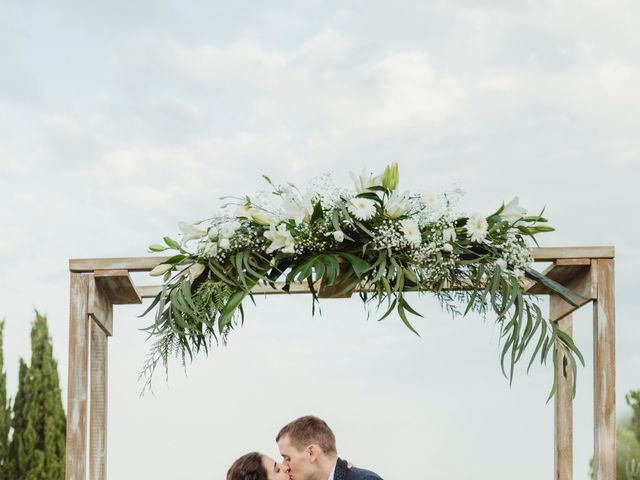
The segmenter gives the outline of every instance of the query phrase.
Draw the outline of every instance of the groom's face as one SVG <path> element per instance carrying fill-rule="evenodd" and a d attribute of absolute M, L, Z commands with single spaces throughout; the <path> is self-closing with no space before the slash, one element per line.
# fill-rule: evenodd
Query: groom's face
<path fill-rule="evenodd" d="M 307 480 L 313 477 L 316 468 L 313 453 L 309 447 L 308 447 L 299 452 L 295 446 L 291 444 L 289 436 L 285 435 L 278 442 L 280 452 L 283 458 L 283 463 L 289 467 L 289 475 L 292 480 Z"/>

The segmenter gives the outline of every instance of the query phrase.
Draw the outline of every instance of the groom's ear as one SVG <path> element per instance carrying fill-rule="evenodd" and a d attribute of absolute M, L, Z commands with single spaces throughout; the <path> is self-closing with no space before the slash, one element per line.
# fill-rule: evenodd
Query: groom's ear
<path fill-rule="evenodd" d="M 318 457 L 318 450 L 316 445 L 312 444 L 310 444 L 307 448 L 309 458 L 312 463 L 316 461 Z"/>

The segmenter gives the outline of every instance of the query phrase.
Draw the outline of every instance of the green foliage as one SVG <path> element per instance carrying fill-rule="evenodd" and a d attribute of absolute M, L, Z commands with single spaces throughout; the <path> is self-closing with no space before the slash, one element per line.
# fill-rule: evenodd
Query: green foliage
<path fill-rule="evenodd" d="M 35 311 L 36 317 L 31 329 L 31 343 L 32 351 L 31 362 L 28 367 L 21 358 L 20 363 L 18 390 L 14 404 L 13 431 L 10 447 L 9 477 L 13 480 L 64 480 L 66 420 L 63 408 L 56 361 L 53 357 L 52 345 L 49 336 L 46 317 Z"/>
<path fill-rule="evenodd" d="M 240 213 L 235 216 L 215 215 L 208 226 L 201 221 L 191 225 L 181 224 L 182 243 L 164 236 L 164 245 L 151 245 L 151 252 L 175 250 L 175 254 L 153 269 L 149 274 L 163 277 L 163 289 L 143 315 L 155 309 L 155 322 L 146 329 L 154 341 L 149 359 L 140 375 L 149 387 L 155 367 L 162 361 L 166 371 L 170 352 L 191 360 L 201 351 L 208 352 L 211 342 L 227 336 L 232 329 L 243 321 L 243 303 L 256 285 L 267 285 L 289 292 L 295 283 L 307 284 L 312 295 L 312 315 L 316 310 L 319 282 L 332 287 L 331 294 L 336 297 L 357 289 L 364 304 L 381 310 L 380 321 L 395 312 L 406 327 L 417 336 L 411 316 L 421 316 L 409 303 L 405 291 L 432 292 L 449 312 L 457 314 L 460 301 L 465 313 L 493 314 L 500 331 L 501 346 L 500 365 L 505 376 L 512 382 L 516 364 L 527 357 L 529 368 L 536 360 L 543 364 L 552 356 L 554 370 L 573 371 L 574 389 L 577 378 L 577 363 L 585 363 L 572 339 L 544 316 L 535 299 L 528 294 L 526 277 L 540 283 L 571 304 L 578 305 L 585 299 L 530 267 L 532 260 L 528 241 L 540 233 L 553 230 L 542 215 L 525 216 L 516 198 L 488 217 L 462 216 L 452 210 L 448 195 L 443 196 L 447 207 L 439 211 L 419 195 L 398 193 L 398 166 L 394 163 L 379 178 L 365 174 L 353 178 L 357 188 L 351 195 L 335 189 L 335 195 L 325 196 L 326 186 L 303 197 L 294 185 L 277 186 L 267 179 L 286 206 L 284 214 L 271 214 L 267 208 L 246 197 L 234 199 Z M 193 254 L 186 249 L 189 241 L 199 241 Z M 549 398 L 556 392 L 554 382 Z"/>
<path fill-rule="evenodd" d="M 623 425 L 618 425 L 616 432 L 617 449 L 616 454 L 616 470 L 617 468 L 616 480 L 640 480 L 640 437 L 637 436 L 640 418 L 640 391 L 636 390 L 631 390 L 625 397 L 627 403 L 633 410 L 633 416 L 629 426 Z M 591 479 L 596 478 L 593 470 L 594 460 L 590 460 L 591 473 Z"/>
<path fill-rule="evenodd" d="M 640 390 L 631 390 L 625 397 L 626 403 L 632 408 L 633 414 L 631 421 L 631 428 L 640 443 Z"/>
<path fill-rule="evenodd" d="M 9 480 L 7 463 L 9 451 L 9 434 L 11 418 L 11 414 L 9 402 L 7 397 L 6 380 L 6 374 L 4 368 L 3 341 L 4 321 L 0 321 L 0 480 Z"/>

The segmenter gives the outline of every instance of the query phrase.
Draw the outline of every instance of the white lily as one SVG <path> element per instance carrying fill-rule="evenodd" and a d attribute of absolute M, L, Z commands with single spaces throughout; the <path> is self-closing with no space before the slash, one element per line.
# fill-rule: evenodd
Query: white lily
<path fill-rule="evenodd" d="M 393 219 L 396 219 L 405 214 L 409 211 L 410 206 L 408 202 L 408 198 L 406 193 L 400 194 L 399 195 L 395 190 L 385 203 L 385 210 L 388 216 Z"/>
<path fill-rule="evenodd" d="M 269 214 L 263 210 L 257 208 L 252 210 L 251 215 L 251 219 L 255 222 L 261 225 L 269 225 L 273 222 L 273 218 Z"/>
<path fill-rule="evenodd" d="M 515 196 L 508 204 L 504 206 L 502 210 L 499 214 L 499 216 L 511 223 L 515 223 L 524 216 L 528 211 L 518 205 L 519 201 L 518 196 Z"/>
<path fill-rule="evenodd" d="M 277 226 L 271 223 L 269 231 L 265 231 L 263 236 L 272 242 L 266 250 L 267 253 L 272 253 L 277 250 L 280 250 L 285 253 L 295 253 L 294 246 L 294 240 L 291 234 L 287 229 L 287 225 L 283 223 Z"/>
<path fill-rule="evenodd" d="M 310 192 L 308 193 L 302 198 L 293 191 L 291 193 L 284 196 L 283 201 L 283 208 L 285 212 L 285 218 L 294 220 L 298 224 L 304 221 L 309 221 L 313 213 L 312 196 L 314 195 Z"/>
<path fill-rule="evenodd" d="M 173 265 L 169 264 L 160 264 L 151 270 L 149 273 L 150 276 L 160 276 L 173 269 Z"/>
<path fill-rule="evenodd" d="M 192 283 L 204 272 L 205 268 L 204 264 L 199 263 L 195 263 L 189 267 L 187 271 L 187 273 L 191 283 Z"/>
<path fill-rule="evenodd" d="M 417 222 L 413 220 L 409 219 L 405 219 L 400 222 L 402 230 L 407 240 L 410 243 L 414 245 L 418 245 L 422 242 L 422 238 L 420 230 Z"/>
<path fill-rule="evenodd" d="M 363 170 L 360 176 L 356 176 L 354 172 L 350 172 L 350 175 L 353 181 L 355 189 L 358 194 L 366 192 L 369 187 L 377 186 L 381 186 L 381 176 L 375 176 L 371 173 L 367 173 L 366 167 Z"/>
<path fill-rule="evenodd" d="M 189 241 L 199 239 L 205 237 L 208 233 L 204 230 L 200 229 L 195 226 L 198 224 L 191 224 L 184 222 L 179 222 L 178 226 L 182 233 L 182 243 L 183 245 L 189 242 Z"/>
<path fill-rule="evenodd" d="M 245 218 L 250 218 L 251 216 L 251 212 L 253 208 L 250 204 L 247 203 L 236 206 L 235 215 L 236 217 Z"/>
<path fill-rule="evenodd" d="M 456 232 L 454 228 L 448 228 L 443 231 L 443 240 L 446 242 L 451 242 L 455 241 L 457 237 Z"/>

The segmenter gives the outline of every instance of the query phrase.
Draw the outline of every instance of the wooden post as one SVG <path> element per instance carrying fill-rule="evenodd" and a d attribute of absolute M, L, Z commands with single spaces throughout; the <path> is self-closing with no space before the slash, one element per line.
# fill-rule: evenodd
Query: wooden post
<path fill-rule="evenodd" d="M 86 480 L 87 420 L 88 372 L 89 336 L 88 291 L 92 275 L 84 273 L 71 273 L 70 284 L 69 350 L 67 418 L 66 451 L 66 480 Z"/>
<path fill-rule="evenodd" d="M 573 480 L 573 403 L 572 392 L 573 372 L 569 364 L 566 370 L 566 378 L 563 372 L 563 354 L 558 351 L 556 359 L 558 367 L 556 375 L 557 388 L 555 397 L 554 420 L 555 433 L 554 440 L 554 458 L 555 480 Z M 550 318 L 556 318 L 566 302 L 556 295 L 550 295 Z M 557 327 L 572 337 L 573 325 L 572 315 L 569 314 L 557 322 Z"/>
<path fill-rule="evenodd" d="M 614 259 L 597 259 L 597 298 L 594 303 L 594 318 L 593 322 L 594 332 L 594 464 L 595 480 L 611 480 L 616 478 L 616 436 L 615 413 L 615 339 L 614 278 Z"/>
<path fill-rule="evenodd" d="M 89 305 L 91 320 L 91 359 L 90 364 L 91 368 L 90 389 L 90 462 L 89 466 L 90 480 L 106 480 L 107 442 L 108 358 L 108 337 L 112 335 L 112 317 L 113 307 L 110 300 L 99 286 L 93 277 L 89 291 Z"/>

